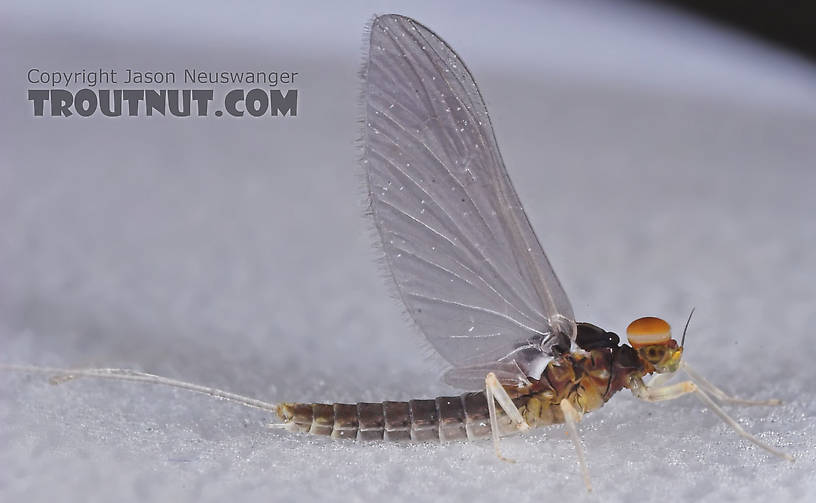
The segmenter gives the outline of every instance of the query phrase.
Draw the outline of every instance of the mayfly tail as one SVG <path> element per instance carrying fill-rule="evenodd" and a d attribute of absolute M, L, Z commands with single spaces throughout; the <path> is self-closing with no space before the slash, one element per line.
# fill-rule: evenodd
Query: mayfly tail
<path fill-rule="evenodd" d="M 80 377 L 88 377 L 140 382 L 169 386 L 207 395 L 242 405 L 248 407 L 277 413 L 277 404 L 270 403 L 218 389 L 129 369 L 105 368 L 94 368 L 72 369 L 44 367 L 24 365 L 0 364 L 0 370 L 5 370 L 54 374 L 50 380 L 51 384 L 57 384 Z"/>

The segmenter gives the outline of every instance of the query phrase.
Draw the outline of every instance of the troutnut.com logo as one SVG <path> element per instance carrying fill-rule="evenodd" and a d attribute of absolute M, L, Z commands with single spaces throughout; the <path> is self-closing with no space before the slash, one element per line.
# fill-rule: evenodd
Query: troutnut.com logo
<path fill-rule="evenodd" d="M 163 116 L 184 117 L 230 116 L 235 117 L 297 117 L 298 90 L 294 87 L 299 72 L 203 71 L 192 67 L 181 71 L 138 71 L 128 68 L 123 71 L 113 69 L 90 71 L 84 70 L 71 72 L 43 70 L 39 68 L 30 68 L 27 75 L 28 83 L 37 87 L 28 89 L 28 100 L 32 103 L 33 116 L 62 117 L 101 115 L 107 117 Z M 178 82 L 191 88 L 175 88 Z"/>

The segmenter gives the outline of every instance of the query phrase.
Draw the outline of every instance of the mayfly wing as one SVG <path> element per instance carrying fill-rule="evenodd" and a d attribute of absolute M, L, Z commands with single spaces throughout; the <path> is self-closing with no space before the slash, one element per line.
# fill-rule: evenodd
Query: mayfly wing
<path fill-rule="evenodd" d="M 436 34 L 412 19 L 396 15 L 378 16 L 371 25 L 369 56 L 364 73 L 364 164 L 375 225 L 379 233 L 386 261 L 407 310 L 437 351 L 458 369 L 489 367 L 490 362 L 516 362 L 528 376 L 552 355 L 554 346 L 568 347 L 576 332 L 572 308 L 527 218 L 503 164 L 484 102 L 471 74 L 456 53 Z"/>

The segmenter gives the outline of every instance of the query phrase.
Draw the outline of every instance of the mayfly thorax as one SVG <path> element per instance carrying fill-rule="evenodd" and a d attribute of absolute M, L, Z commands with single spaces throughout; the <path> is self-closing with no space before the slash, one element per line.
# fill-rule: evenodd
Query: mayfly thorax
<path fill-rule="evenodd" d="M 570 303 L 529 222 L 505 168 L 480 91 L 463 61 L 440 37 L 413 19 L 397 15 L 375 17 L 371 25 L 369 52 L 363 75 L 363 167 L 367 179 L 371 211 L 390 276 L 406 309 L 436 351 L 452 365 L 444 376 L 447 383 L 467 391 L 461 395 L 416 400 L 350 404 L 290 403 L 273 404 L 201 386 L 134 371 L 114 369 L 64 370 L 5 365 L 8 369 L 52 371 L 67 377 L 89 376 L 161 383 L 215 396 L 260 409 L 275 411 L 288 431 L 364 440 L 433 441 L 491 439 L 500 459 L 499 437 L 539 426 L 564 423 L 574 444 L 587 486 L 590 480 L 576 426 L 583 415 L 599 408 L 617 392 L 627 388 L 639 399 L 652 402 L 693 394 L 739 434 L 768 452 L 787 459 L 793 458 L 747 433 L 716 402 L 774 406 L 777 400 L 751 401 L 731 397 L 700 376 L 682 360 L 683 346 L 673 338 L 668 323 L 658 318 L 640 318 L 627 327 L 627 345 L 615 334 L 588 323 L 576 322 Z M 690 379 L 674 384 L 667 383 L 681 369 Z M 656 374 L 647 384 L 643 378 Z"/>

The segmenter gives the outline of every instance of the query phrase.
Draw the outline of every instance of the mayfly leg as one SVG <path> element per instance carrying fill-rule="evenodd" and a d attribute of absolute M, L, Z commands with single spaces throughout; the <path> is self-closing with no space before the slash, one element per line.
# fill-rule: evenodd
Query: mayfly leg
<path fill-rule="evenodd" d="M 698 391 L 698 387 L 691 381 L 685 381 L 670 385 L 647 385 L 638 377 L 630 379 L 630 388 L 632 392 L 638 399 L 649 402 L 656 402 L 676 399 L 686 394 Z"/>
<path fill-rule="evenodd" d="M 579 463 L 587 490 L 592 492 L 592 489 L 589 472 L 584 453 L 578 433 L 576 423 L 580 422 L 582 415 L 568 400 L 564 399 L 559 404 L 563 414 L 568 433 L 574 444 L 578 458 Z"/>
<path fill-rule="evenodd" d="M 676 372 L 671 372 L 665 373 L 655 375 L 648 383 L 648 387 L 652 388 L 656 387 L 660 387 L 668 383 L 672 379 L 676 376 Z"/>
<path fill-rule="evenodd" d="M 729 395 L 695 371 L 687 364 L 682 360 L 680 366 L 698 386 L 714 398 L 723 402 L 749 406 L 774 406 L 781 405 L 782 401 L 777 399 L 759 400 L 749 400 Z M 653 380 L 650 385 L 654 382 Z"/>
<path fill-rule="evenodd" d="M 719 417 L 738 434 L 765 450 L 775 455 L 791 461 L 795 460 L 792 456 L 765 443 L 744 429 L 719 406 L 706 392 L 691 381 L 685 381 L 672 385 L 660 387 L 653 387 L 645 385 L 640 377 L 630 379 L 630 388 L 635 396 L 643 401 L 654 402 L 676 399 L 686 394 L 693 393 Z"/>
<path fill-rule="evenodd" d="M 501 454 L 500 447 L 500 434 L 497 413 L 495 404 L 497 402 L 519 431 L 524 431 L 530 428 L 529 424 L 525 420 L 505 389 L 500 383 L 494 373 L 490 371 L 485 378 L 485 395 L 487 400 L 492 439 L 495 453 L 499 459 L 509 462 L 516 462 L 513 460 L 505 457 Z"/>

